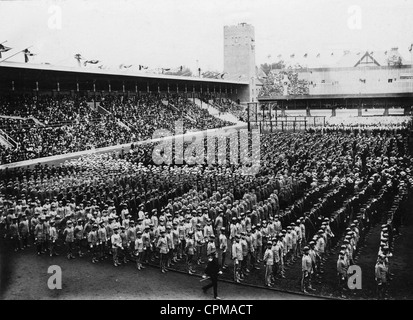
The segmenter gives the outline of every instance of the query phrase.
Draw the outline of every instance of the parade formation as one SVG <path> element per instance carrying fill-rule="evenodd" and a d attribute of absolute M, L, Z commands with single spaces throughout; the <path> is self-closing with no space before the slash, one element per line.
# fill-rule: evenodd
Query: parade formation
<path fill-rule="evenodd" d="M 390 267 L 394 240 L 406 213 L 405 202 L 411 192 L 413 179 L 411 175 L 412 159 L 407 153 L 407 141 L 404 135 L 385 132 L 290 133 L 262 134 L 260 170 L 257 176 L 242 175 L 239 167 L 232 165 L 223 166 L 181 165 L 159 166 L 140 162 L 143 152 L 136 149 L 126 153 L 92 154 L 68 161 L 59 166 L 37 165 L 32 169 L 8 169 L 1 172 L 1 222 L 4 238 L 15 251 L 32 250 L 39 256 L 65 254 L 68 259 L 83 259 L 92 263 L 101 263 L 110 257 L 114 267 L 133 262 L 140 273 L 148 265 L 157 265 L 162 273 L 179 267 L 191 275 L 211 257 L 216 257 L 220 275 L 226 275 L 236 282 L 247 282 L 254 273 L 262 279 L 258 285 L 277 287 L 279 280 L 284 278 L 289 267 L 302 263 L 301 291 L 307 293 L 315 291 L 313 284 L 319 282 L 325 272 L 337 272 L 337 286 L 341 296 L 347 288 L 348 268 L 355 263 L 360 243 L 370 228 L 377 223 L 384 223 L 379 254 L 375 271 L 379 293 L 382 298 L 391 278 Z M 337 270 L 325 270 L 324 263 L 332 253 L 337 256 Z"/>

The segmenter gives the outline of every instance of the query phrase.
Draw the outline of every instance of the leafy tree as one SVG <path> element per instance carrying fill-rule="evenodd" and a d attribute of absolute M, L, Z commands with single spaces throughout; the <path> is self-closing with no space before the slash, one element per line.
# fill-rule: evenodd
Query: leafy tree
<path fill-rule="evenodd" d="M 261 64 L 261 68 L 267 76 L 271 70 L 277 70 L 284 69 L 286 66 L 285 62 L 282 60 L 279 61 L 274 63 L 268 64 L 267 63 Z"/>

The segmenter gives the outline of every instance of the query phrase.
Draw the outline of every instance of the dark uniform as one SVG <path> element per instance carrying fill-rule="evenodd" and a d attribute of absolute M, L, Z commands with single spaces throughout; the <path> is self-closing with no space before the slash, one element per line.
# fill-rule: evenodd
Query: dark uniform
<path fill-rule="evenodd" d="M 219 266 L 217 258 L 215 256 L 211 256 L 208 260 L 208 263 L 205 270 L 205 274 L 210 278 L 211 282 L 203 287 L 202 289 L 205 294 L 209 288 L 213 287 L 214 289 L 214 297 L 215 299 L 219 299 L 217 289 L 218 291 L 218 282 Z"/>

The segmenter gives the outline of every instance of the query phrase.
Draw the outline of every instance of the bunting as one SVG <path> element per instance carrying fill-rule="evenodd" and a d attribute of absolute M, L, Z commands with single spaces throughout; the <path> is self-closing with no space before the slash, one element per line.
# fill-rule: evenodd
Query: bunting
<path fill-rule="evenodd" d="M 99 63 L 99 60 L 85 60 L 84 65 L 85 67 L 88 63 L 91 64 L 95 64 Z"/>
<path fill-rule="evenodd" d="M 12 49 L 12 48 L 5 46 L 1 44 L 0 45 L 0 58 L 2 57 L 1 53 L 4 52 L 6 52 Z"/>
<path fill-rule="evenodd" d="M 27 48 L 23 50 L 23 51 L 25 58 L 25 63 L 28 63 L 29 61 L 29 56 L 34 56 L 37 54 L 31 53 Z"/>
<path fill-rule="evenodd" d="M 132 67 L 132 65 L 128 65 L 120 64 L 119 68 L 121 69 L 125 68 L 126 69 Z"/>

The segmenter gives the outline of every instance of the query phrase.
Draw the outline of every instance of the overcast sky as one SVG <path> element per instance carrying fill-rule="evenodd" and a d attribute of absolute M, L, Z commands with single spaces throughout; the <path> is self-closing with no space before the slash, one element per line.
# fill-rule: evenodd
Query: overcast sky
<path fill-rule="evenodd" d="M 81 53 L 86 59 L 97 59 L 107 66 L 116 67 L 122 64 L 147 65 L 151 68 L 160 67 L 174 67 L 185 65 L 194 69 L 197 64 L 204 69 L 221 71 L 223 67 L 223 26 L 246 22 L 255 26 L 257 65 L 268 61 L 268 54 L 274 61 L 279 53 L 286 57 L 293 53 L 300 55 L 307 53 L 314 56 L 318 53 L 327 55 L 332 52 L 341 53 L 345 50 L 360 51 L 386 50 L 397 46 L 406 60 L 412 59 L 407 49 L 413 41 L 413 0 L 212 0 L 100 0 L 34 1 L 0 1 L 0 41 L 14 49 L 3 55 L 4 58 L 33 44 L 31 51 L 38 54 L 33 59 L 34 63 L 48 62 L 52 64 L 75 66 L 74 53 Z M 20 53 L 9 61 L 24 61 Z"/>

